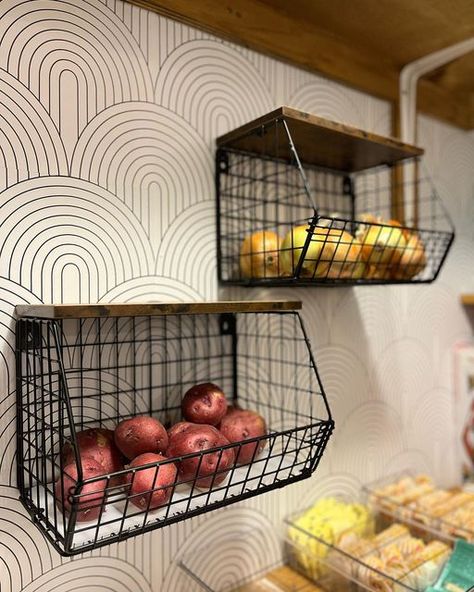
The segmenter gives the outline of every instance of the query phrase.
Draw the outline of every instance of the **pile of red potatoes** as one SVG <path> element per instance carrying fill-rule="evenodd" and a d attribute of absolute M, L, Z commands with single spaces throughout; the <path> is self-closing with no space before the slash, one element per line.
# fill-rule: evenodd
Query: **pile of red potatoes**
<path fill-rule="evenodd" d="M 181 407 L 184 420 L 175 424 L 167 431 L 159 420 L 150 416 L 137 416 L 120 422 L 114 430 L 99 428 L 87 429 L 76 434 L 84 479 L 106 476 L 127 469 L 138 469 L 121 475 L 97 480 L 82 487 L 78 504 L 77 521 L 83 522 L 97 519 L 106 508 L 103 503 L 107 488 L 124 487 L 127 493 L 129 502 L 143 511 L 153 510 L 164 505 L 170 500 L 175 485 L 185 483 L 192 487 L 207 489 L 221 484 L 233 466 L 251 463 L 263 449 L 266 443 L 266 438 L 226 449 L 222 447 L 267 435 L 267 427 L 264 418 L 253 411 L 230 406 L 223 391 L 214 383 L 201 383 L 190 388 L 183 397 Z M 73 449 L 69 443 L 62 449 L 63 471 L 55 485 L 56 502 L 68 515 L 71 510 L 72 501 L 71 497 L 78 479 L 77 465 Z M 160 466 L 140 467 L 171 459 Z M 205 453 L 214 447 L 219 450 Z M 188 457 L 194 453 L 204 453 Z"/>

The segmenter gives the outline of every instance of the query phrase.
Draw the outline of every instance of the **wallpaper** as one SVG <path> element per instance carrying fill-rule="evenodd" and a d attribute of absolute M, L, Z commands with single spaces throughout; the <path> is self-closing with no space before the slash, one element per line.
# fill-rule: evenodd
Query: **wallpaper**
<path fill-rule="evenodd" d="M 1 592 L 70 592 L 75 591 L 172 592 L 196 589 L 179 565 L 180 559 L 205 547 L 205 561 L 190 558 L 217 585 L 225 585 L 244 560 L 257 569 L 279 557 L 282 518 L 324 494 L 358 495 L 362 483 L 406 467 L 430 472 L 442 485 L 454 484 L 460 476 L 453 419 L 452 344 L 471 337 L 472 325 L 459 303 L 459 292 L 474 289 L 472 258 L 474 243 L 474 136 L 428 118 L 419 118 L 419 143 L 426 148 L 425 164 L 456 224 L 457 239 L 440 277 L 434 285 L 324 289 L 218 289 L 216 277 L 215 210 L 213 179 L 213 138 L 283 103 L 383 134 L 390 133 L 390 104 L 116 0 L 1 0 L 0 7 L 0 586 Z M 250 298 L 301 298 L 304 318 L 336 422 L 336 431 L 313 479 L 74 559 L 61 558 L 48 544 L 20 506 L 15 481 L 14 308 L 17 303 L 214 299 L 219 297 Z"/>

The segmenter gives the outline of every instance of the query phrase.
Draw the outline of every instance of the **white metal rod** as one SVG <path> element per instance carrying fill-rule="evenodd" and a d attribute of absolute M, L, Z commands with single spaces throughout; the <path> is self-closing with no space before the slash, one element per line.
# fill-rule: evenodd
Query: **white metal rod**
<path fill-rule="evenodd" d="M 474 36 L 459 43 L 442 49 L 422 57 L 404 66 L 400 75 L 400 112 L 401 140 L 408 143 L 414 143 L 416 139 L 416 106 L 417 84 L 420 77 L 429 72 L 474 50 Z"/>

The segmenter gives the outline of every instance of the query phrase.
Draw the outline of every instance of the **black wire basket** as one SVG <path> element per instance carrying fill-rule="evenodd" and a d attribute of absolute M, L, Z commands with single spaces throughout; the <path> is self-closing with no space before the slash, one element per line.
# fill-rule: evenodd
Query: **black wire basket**
<path fill-rule="evenodd" d="M 374 135 L 288 108 L 283 107 L 219 138 L 216 156 L 218 267 L 219 280 L 225 284 L 256 285 L 335 285 L 433 282 L 438 275 L 454 238 L 453 224 L 420 161 L 423 150 L 392 139 Z"/>
<path fill-rule="evenodd" d="M 62 555 L 80 553 L 194 516 L 309 477 L 318 465 L 334 426 L 298 309 L 302 304 L 289 302 L 246 302 L 233 303 L 61 306 L 17 306 L 17 372 L 18 484 L 22 501 L 35 522 Z M 154 416 L 167 428 L 181 419 L 181 398 L 194 384 L 211 381 L 220 385 L 234 406 L 255 410 L 267 423 L 267 434 L 244 441 L 255 446 L 247 464 L 220 463 L 230 450 L 237 460 L 243 444 L 236 442 L 146 464 L 145 468 L 126 465 L 111 473 L 90 476 L 85 459 L 80 457 L 77 433 L 88 428 L 114 429 L 119 421 L 139 415 Z M 142 506 L 135 505 L 132 488 L 142 471 L 152 471 L 150 488 L 141 492 Z M 185 478 L 176 470 L 171 480 L 162 481 L 171 465 L 192 459 L 195 472 Z M 70 451 L 77 470 L 71 483 L 61 477 L 65 470 L 64 450 Z M 203 484 L 201 469 L 213 456 L 214 467 Z M 160 507 L 150 508 L 155 492 L 164 492 Z"/>

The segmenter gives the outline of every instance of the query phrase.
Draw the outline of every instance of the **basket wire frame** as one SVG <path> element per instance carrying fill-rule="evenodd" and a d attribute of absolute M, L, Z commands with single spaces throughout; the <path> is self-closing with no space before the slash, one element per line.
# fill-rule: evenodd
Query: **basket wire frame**
<path fill-rule="evenodd" d="M 17 407 L 18 485 L 23 503 L 36 523 L 62 555 L 77 554 L 197 515 L 309 477 L 318 465 L 334 426 L 333 421 L 301 318 L 296 312 L 180 315 L 56 320 L 30 318 L 17 320 Z M 246 440 L 245 444 L 256 442 L 252 461 L 245 465 L 222 466 L 220 462 L 225 450 L 231 448 L 237 455 L 243 444 L 235 443 L 135 468 L 126 467 L 120 472 L 84 479 L 81 462 L 77 463 L 78 476 L 74 489 L 60 492 L 60 498 L 69 500 L 72 508 L 67 512 L 55 499 L 55 482 L 64 472 L 63 449 L 68 443 L 78 460 L 77 431 L 93 427 L 113 429 L 119 421 L 141 414 L 157 417 L 167 428 L 181 419 L 181 397 L 195 383 L 211 381 L 219 384 L 235 404 L 256 411 L 266 419 L 268 435 Z M 133 484 L 139 471 L 154 469 L 153 486 L 143 494 L 148 500 L 146 509 L 137 509 L 128 488 L 114 482 L 117 477 L 128 478 Z M 160 467 L 189 458 L 195 459 L 198 468 L 186 482 L 177 474 L 173 484 L 159 485 Z M 209 476 L 210 488 L 198 488 L 199 469 L 210 455 L 217 455 L 216 470 Z M 150 510 L 151 493 L 164 490 L 169 496 L 167 503 L 158 509 Z M 98 516 L 96 520 L 80 521 L 85 508 Z M 257 456 L 257 445 L 265 441 L 265 448 Z"/>
<path fill-rule="evenodd" d="M 352 173 L 329 169 L 302 163 L 291 135 L 291 129 L 284 117 L 277 117 L 274 121 L 247 132 L 257 138 L 253 143 L 259 150 L 248 152 L 221 144 L 216 153 L 218 279 L 225 284 L 256 285 L 324 285 L 406 283 L 425 283 L 434 281 L 438 275 L 454 238 L 453 224 L 426 171 L 418 159 L 410 159 L 391 165 L 384 165 Z M 244 240 L 255 233 L 264 231 L 278 234 L 281 243 L 276 247 L 267 236 L 245 251 L 248 270 L 241 266 L 241 251 Z M 306 232 L 304 240 L 290 233 L 291 229 L 303 225 Z M 270 256 L 276 260 L 270 266 L 262 265 L 262 260 Z M 287 158 L 289 144 L 291 159 Z M 365 214 L 373 214 L 369 221 Z"/>

